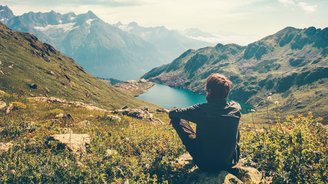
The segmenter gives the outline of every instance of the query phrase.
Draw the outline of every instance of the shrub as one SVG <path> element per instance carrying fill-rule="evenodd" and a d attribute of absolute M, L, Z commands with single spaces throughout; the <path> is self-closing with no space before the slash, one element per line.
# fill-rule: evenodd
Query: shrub
<path fill-rule="evenodd" d="M 253 162 L 257 163 L 258 168 L 263 172 L 267 178 L 272 178 L 272 183 L 327 183 L 328 174 L 327 161 L 328 163 L 327 148 L 328 143 L 327 138 L 327 128 L 320 123 L 321 119 L 315 119 L 310 112 L 307 116 L 298 115 L 298 117 L 290 116 L 282 123 L 277 123 L 269 128 L 264 129 L 260 132 L 244 132 L 242 144 L 242 153 L 247 159 L 249 163 Z"/>

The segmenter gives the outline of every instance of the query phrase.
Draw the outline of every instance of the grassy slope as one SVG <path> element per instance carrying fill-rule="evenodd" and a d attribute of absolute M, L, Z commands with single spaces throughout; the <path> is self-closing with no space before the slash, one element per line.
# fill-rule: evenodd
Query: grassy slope
<path fill-rule="evenodd" d="M 183 167 L 174 162 L 177 157 L 186 151 L 172 126 L 167 123 L 163 124 L 155 124 L 142 120 L 134 119 L 121 115 L 122 121 L 118 123 L 106 118 L 106 113 L 95 110 L 90 110 L 70 105 L 29 101 L 24 97 L 18 97 L 14 95 L 5 95 L 0 98 L 8 103 L 15 101 L 23 102 L 27 107 L 23 109 L 16 110 L 7 115 L 0 111 L 0 142 L 12 142 L 14 145 L 12 149 L 4 153 L 0 153 L 0 183 L 36 183 L 40 182 L 55 183 L 77 182 L 96 183 L 122 183 L 128 181 L 132 183 L 188 183 L 199 180 L 197 172 L 189 173 L 190 166 Z M 241 124 L 241 138 L 242 157 L 245 163 L 257 168 L 263 172 L 266 181 L 298 183 L 297 182 L 313 183 L 327 182 L 327 172 L 325 164 L 327 160 L 327 142 L 326 138 L 327 129 L 319 124 L 320 120 L 315 120 L 311 116 L 292 118 L 275 125 L 266 125 L 265 129 L 258 125 Z M 91 138 L 91 143 L 87 148 L 87 152 L 77 157 L 67 149 L 55 143 L 46 144 L 48 135 L 68 132 L 89 134 Z M 55 118 L 56 113 L 60 112 L 69 113 L 74 119 Z M 167 113 L 154 113 L 155 117 L 162 119 L 164 122 L 168 122 Z M 115 150 L 118 154 L 111 154 Z"/>
<path fill-rule="evenodd" d="M 94 104 L 100 106 L 110 108 L 117 108 L 126 105 L 132 106 L 151 105 L 136 99 L 129 95 L 114 88 L 104 81 L 99 80 L 87 73 L 70 58 L 63 56 L 56 50 L 51 51 L 51 46 L 45 45 L 29 34 L 14 32 L 10 30 L 0 23 L 0 59 L 1 63 L 0 68 L 0 89 L 12 93 L 19 95 L 46 96 L 53 96 L 65 98 L 65 99 L 81 101 Z M 30 89 L 28 85 L 34 83 L 38 85 L 37 89 Z"/>

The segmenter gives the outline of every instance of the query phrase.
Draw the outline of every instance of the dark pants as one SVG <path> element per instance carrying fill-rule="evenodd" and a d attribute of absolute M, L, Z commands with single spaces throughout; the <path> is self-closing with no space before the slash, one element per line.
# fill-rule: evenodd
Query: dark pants
<path fill-rule="evenodd" d="M 196 134 L 195 132 L 190 125 L 188 121 L 184 120 L 176 119 L 171 119 L 171 123 L 174 128 L 185 146 L 187 151 L 188 151 L 193 158 L 194 161 L 196 161 L 198 157 L 198 150 L 196 144 Z"/>
<path fill-rule="evenodd" d="M 188 121 L 180 119 L 171 119 L 171 123 L 174 128 L 185 146 L 187 151 L 189 152 L 193 159 L 193 162 L 202 170 L 210 172 L 216 172 L 222 170 L 228 170 L 238 162 L 239 158 L 239 154 L 240 150 L 239 149 L 239 145 L 237 148 L 236 153 L 233 157 L 234 160 L 232 162 L 235 162 L 232 164 L 222 164 L 224 165 L 219 164 L 214 166 L 208 166 L 203 164 L 203 159 L 208 159 L 206 158 L 201 158 L 201 156 L 199 153 L 199 149 L 196 143 L 196 134 L 195 132 L 190 125 Z M 231 163 L 231 159 L 229 162 Z"/>

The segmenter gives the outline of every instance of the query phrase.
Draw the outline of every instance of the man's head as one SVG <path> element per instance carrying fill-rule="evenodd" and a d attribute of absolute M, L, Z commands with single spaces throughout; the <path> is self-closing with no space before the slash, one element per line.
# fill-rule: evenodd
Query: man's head
<path fill-rule="evenodd" d="M 232 87 L 232 83 L 228 78 L 223 75 L 217 73 L 213 73 L 215 74 L 210 75 L 207 80 L 205 86 L 206 95 L 207 99 L 226 99 Z"/>

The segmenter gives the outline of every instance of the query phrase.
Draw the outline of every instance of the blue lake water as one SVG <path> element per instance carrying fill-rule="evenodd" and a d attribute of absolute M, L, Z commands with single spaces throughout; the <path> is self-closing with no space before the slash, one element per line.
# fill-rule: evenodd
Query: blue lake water
<path fill-rule="evenodd" d="M 160 106 L 165 108 L 182 107 L 187 107 L 192 105 L 206 102 L 206 99 L 204 95 L 201 95 L 185 89 L 173 88 L 165 85 L 157 84 L 151 88 L 145 93 L 141 94 L 138 98 L 143 100 Z M 238 102 L 241 104 L 243 113 L 247 113 L 251 109 L 250 105 L 245 104 Z"/>
<path fill-rule="evenodd" d="M 206 102 L 206 100 L 205 96 L 195 93 L 185 89 L 173 88 L 165 85 L 157 84 L 151 88 L 145 93 L 141 94 L 138 98 L 143 100 L 160 106 L 165 108 L 182 107 L 187 107 L 192 105 Z"/>

